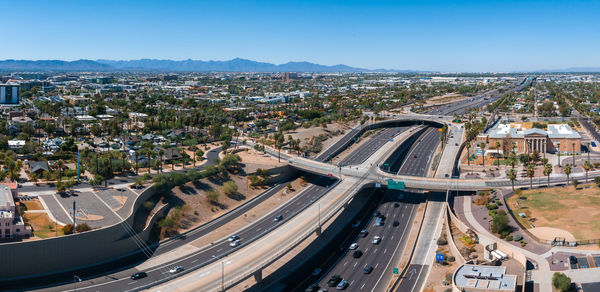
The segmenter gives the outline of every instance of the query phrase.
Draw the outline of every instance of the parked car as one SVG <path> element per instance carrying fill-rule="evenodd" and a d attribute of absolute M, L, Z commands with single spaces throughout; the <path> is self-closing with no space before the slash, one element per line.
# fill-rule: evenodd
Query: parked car
<path fill-rule="evenodd" d="M 349 283 L 345 280 L 341 281 L 337 286 L 336 289 L 339 290 L 345 290 L 349 285 Z"/>
<path fill-rule="evenodd" d="M 366 274 L 370 274 L 372 272 L 373 268 L 371 265 L 366 265 L 364 269 L 363 268 L 363 273 Z"/>
<path fill-rule="evenodd" d="M 363 254 L 363 252 L 359 250 L 356 250 L 353 254 L 353 258 L 360 258 Z"/>
<path fill-rule="evenodd" d="M 574 265 L 578 263 L 578 261 L 576 257 L 574 256 L 569 256 L 569 258 L 570 264 Z"/>
<path fill-rule="evenodd" d="M 379 236 L 375 236 L 372 241 L 373 245 L 374 243 L 375 245 L 380 243 L 381 239 L 381 237 Z"/>
<path fill-rule="evenodd" d="M 183 266 L 176 266 L 172 268 L 169 271 L 169 273 L 174 274 L 181 272 L 184 270 Z"/>
<path fill-rule="evenodd" d="M 131 277 L 132 280 L 136 280 L 141 279 L 147 277 L 147 276 L 146 272 L 140 272 L 133 274 Z"/>
<path fill-rule="evenodd" d="M 340 275 L 335 275 L 331 276 L 327 283 L 328 286 L 331 287 L 335 287 L 342 279 Z"/>

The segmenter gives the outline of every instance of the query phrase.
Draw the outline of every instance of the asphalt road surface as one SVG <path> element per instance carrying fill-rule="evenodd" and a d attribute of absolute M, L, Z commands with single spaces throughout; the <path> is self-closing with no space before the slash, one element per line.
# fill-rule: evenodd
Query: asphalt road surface
<path fill-rule="evenodd" d="M 172 267 L 180 265 L 189 270 L 204 266 L 217 260 L 212 256 L 219 258 L 226 256 L 242 246 L 249 244 L 275 228 L 299 213 L 321 197 L 337 184 L 331 179 L 322 177 L 300 194 L 284 204 L 273 216 L 267 216 L 247 226 L 236 234 L 241 238 L 241 245 L 237 247 L 231 247 L 227 239 L 216 242 L 212 245 L 183 258 L 175 260 L 147 271 L 148 277 L 138 280 L 131 280 L 130 276 L 139 271 L 133 268 L 100 277 L 87 279 L 83 277 L 84 281 L 77 284 L 77 291 L 118 291 L 131 290 L 153 283 L 171 275 L 167 271 Z M 156 253 L 161 254 L 188 243 L 218 228 L 232 219 L 244 213 L 244 212 L 238 211 L 229 218 L 218 217 L 219 221 L 198 231 L 188 234 L 178 240 L 169 241 L 157 249 Z M 73 289 L 73 282 L 60 286 L 56 286 L 40 290 L 41 291 L 64 291 Z M 283 218 L 280 222 L 275 222 L 274 217 L 281 214 Z M 72 273 L 81 277 L 81 273 Z M 276 190 L 270 190 L 267 192 L 276 192 Z"/>
<path fill-rule="evenodd" d="M 398 172 L 399 175 L 420 176 L 425 176 L 427 172 L 435 153 L 434 153 L 440 142 L 440 132 L 435 128 L 428 128 L 412 146 L 404 160 Z"/>
<path fill-rule="evenodd" d="M 369 157 L 373 154 L 382 146 L 401 133 L 405 131 L 410 127 L 407 126 L 399 127 L 385 128 L 369 137 L 367 141 L 361 145 L 342 160 L 339 163 L 339 165 L 357 165 L 362 163 Z"/>
<path fill-rule="evenodd" d="M 358 244 L 358 248 L 363 254 L 358 258 L 353 257 L 355 250 L 351 250 L 346 245 L 347 251 L 338 261 L 318 282 L 320 287 L 327 288 L 327 281 L 334 275 L 339 275 L 350 284 L 347 290 L 352 291 L 384 291 L 390 280 L 382 280 L 386 275 L 391 278 L 394 266 L 392 260 L 399 260 L 393 256 L 403 249 L 410 230 L 413 218 L 418 206 L 419 197 L 414 195 L 415 203 L 407 196 L 404 201 L 399 200 L 399 191 L 387 191 L 385 201 L 376 209 L 386 218 L 383 226 L 375 226 L 375 217 L 371 216 L 365 228 L 368 233 L 366 237 L 358 237 L 353 241 Z M 364 269 L 368 264 L 374 268 L 369 274 L 364 274 Z M 381 236 L 381 241 L 377 244 L 372 243 L 374 236 Z M 398 226 L 393 226 L 394 221 L 398 221 Z"/>

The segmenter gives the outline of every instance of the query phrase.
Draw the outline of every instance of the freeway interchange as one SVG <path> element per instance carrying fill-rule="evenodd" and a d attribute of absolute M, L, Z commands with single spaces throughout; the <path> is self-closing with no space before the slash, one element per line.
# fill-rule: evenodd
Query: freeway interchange
<path fill-rule="evenodd" d="M 148 277 L 138 280 L 131 280 L 128 276 L 140 270 L 133 268 L 106 273 L 98 278 L 93 271 L 80 282 L 76 283 L 80 291 L 131 291 L 149 288 L 164 283 L 157 288 L 161 291 L 209 290 L 220 287 L 222 281 L 229 287 L 252 275 L 262 277 L 255 273 L 274 261 L 267 256 L 279 257 L 270 252 L 278 244 L 288 247 L 293 247 L 321 226 L 323 222 L 330 218 L 351 199 L 353 195 L 374 178 L 381 177 L 383 172 L 378 165 L 394 146 L 413 134 L 407 126 L 386 128 L 378 133 L 343 159 L 338 166 L 332 166 L 332 170 L 339 170 L 338 179 L 324 177 L 276 210 L 236 233 L 241 237 L 241 245 L 233 250 L 229 245 L 229 241 L 225 238 L 208 247 L 202 248 L 184 257 L 171 259 L 145 271 Z M 349 285 L 367 291 L 382 291 L 388 284 L 392 277 L 383 273 L 391 264 L 392 259 L 405 248 L 404 235 L 412 231 L 409 225 L 413 218 L 416 204 L 408 200 L 400 200 L 398 194 L 391 191 L 377 209 L 387 220 L 383 226 L 375 226 L 372 216 L 364 226 L 369 235 L 364 238 L 357 238 L 356 242 L 363 253 L 356 261 L 350 263 L 351 253 L 345 254 L 325 275 L 339 275 L 350 280 Z M 429 127 L 410 148 L 409 153 L 403 160 L 397 175 L 401 178 L 409 177 L 426 182 L 432 161 L 432 155 L 436 150 L 440 141 L 438 131 Z M 188 242 L 216 229 L 266 198 L 284 186 L 281 184 L 257 197 L 256 201 L 252 201 L 184 236 L 160 245 L 151 256 L 168 255 Z M 328 160 L 345 148 L 361 132 L 358 128 L 354 128 L 336 143 L 317 157 L 316 162 Z M 73 287 L 70 282 L 63 285 L 39 289 L 45 291 L 65 291 Z M 463 103 L 433 114 L 449 114 L 466 108 Z M 168 270 L 174 266 L 183 266 L 187 270 L 181 275 L 171 275 Z M 297 165 L 298 159 L 282 153 L 281 158 Z M 349 175 L 352 168 L 346 167 L 342 170 L 341 165 L 356 165 L 357 175 Z M 373 245 L 370 240 L 377 234 L 382 234 L 380 243 Z M 490 102 L 489 98 L 482 96 L 468 103 L 474 102 Z M 315 218 L 314 205 L 319 205 L 319 219 Z M 374 267 L 370 274 L 364 274 L 363 270 L 367 266 Z M 277 215 L 282 215 L 283 220 L 276 222 L 272 219 Z M 413 289 L 417 287 L 420 276 L 414 278 Z M 324 277 L 319 281 L 321 288 L 328 278 Z M 444 184 L 440 189 L 448 189 L 453 185 Z"/>

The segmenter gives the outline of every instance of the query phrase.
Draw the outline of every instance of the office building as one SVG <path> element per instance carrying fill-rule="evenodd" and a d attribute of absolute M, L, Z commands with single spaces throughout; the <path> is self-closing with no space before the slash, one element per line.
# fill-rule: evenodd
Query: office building
<path fill-rule="evenodd" d="M 19 85 L 7 84 L 0 84 L 0 104 L 19 104 L 19 98 L 20 90 Z"/>

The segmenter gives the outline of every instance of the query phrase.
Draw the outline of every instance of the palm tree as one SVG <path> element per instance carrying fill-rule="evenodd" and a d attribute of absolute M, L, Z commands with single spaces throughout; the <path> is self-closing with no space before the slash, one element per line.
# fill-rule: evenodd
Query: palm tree
<path fill-rule="evenodd" d="M 138 171 L 139 167 L 138 162 L 139 155 L 139 151 L 135 151 L 134 153 L 135 157 L 135 163 L 136 171 L 136 175 L 138 175 Z"/>
<path fill-rule="evenodd" d="M 586 183 L 588 183 L 588 173 L 591 168 L 591 164 L 590 164 L 589 160 L 586 160 L 583 166 L 584 169 L 586 174 Z"/>
<path fill-rule="evenodd" d="M 160 161 L 159 168 L 159 170 L 162 174 L 162 167 L 163 163 L 162 162 L 162 158 L 165 153 L 163 149 L 160 149 L 158 152 L 159 157 Z"/>
<path fill-rule="evenodd" d="M 590 142 L 587 142 L 586 144 L 587 148 L 588 162 L 590 159 L 590 148 L 589 150 L 590 146 Z"/>
<path fill-rule="evenodd" d="M 559 142 L 555 145 L 557 145 L 557 149 L 558 161 L 558 166 L 561 167 L 560 158 L 561 155 L 560 150 L 560 144 Z"/>
<path fill-rule="evenodd" d="M 534 176 L 535 172 L 535 168 L 533 164 L 529 164 L 527 167 L 527 175 L 530 179 L 530 189 L 532 189 L 532 179 Z"/>
<path fill-rule="evenodd" d="M 548 163 L 547 162 L 544 166 L 544 175 L 547 176 L 547 185 L 549 188 L 549 181 L 550 183 L 549 177 L 553 170 L 553 168 L 552 164 Z"/>
<path fill-rule="evenodd" d="M 485 142 L 481 142 L 479 145 L 482 150 L 483 154 L 482 156 L 483 160 L 482 162 L 482 166 L 485 166 L 485 148 L 486 144 Z"/>
<path fill-rule="evenodd" d="M 193 145 L 188 147 L 188 150 L 192 151 L 194 153 L 193 160 L 193 165 L 195 168 L 196 164 L 196 153 L 197 147 Z"/>
<path fill-rule="evenodd" d="M 510 169 L 509 168 L 508 174 L 508 178 L 511 180 L 512 190 L 514 193 L 514 181 L 516 180 L 516 176 L 517 176 L 516 172 L 514 168 Z"/>
<path fill-rule="evenodd" d="M 564 172 L 567 176 L 567 186 L 569 183 L 569 178 L 571 171 L 571 165 L 567 163 L 564 166 L 564 170 L 563 170 Z"/>
<path fill-rule="evenodd" d="M 468 143 L 464 146 L 467 148 L 467 158 L 468 166 L 470 166 L 470 147 L 471 147 L 470 143 Z"/>
<path fill-rule="evenodd" d="M 61 182 L 62 178 L 62 172 L 64 165 L 64 161 L 61 159 L 59 159 L 56 163 L 57 167 L 59 171 L 58 183 L 59 182 Z"/>
<path fill-rule="evenodd" d="M 516 155 L 514 151 L 512 152 L 511 152 L 508 159 L 509 159 L 509 163 L 510 163 L 512 168 L 514 169 L 517 162 L 518 161 Z"/>
<path fill-rule="evenodd" d="M 495 144 L 497 151 L 497 167 L 499 167 L 499 158 L 500 144 L 501 146 L 500 142 L 496 142 Z"/>

